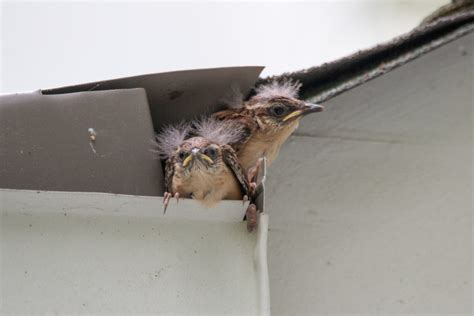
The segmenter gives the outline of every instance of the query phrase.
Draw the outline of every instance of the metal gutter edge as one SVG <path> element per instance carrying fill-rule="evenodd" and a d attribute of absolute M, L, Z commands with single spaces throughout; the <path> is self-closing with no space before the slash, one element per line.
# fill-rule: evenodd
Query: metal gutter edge
<path fill-rule="evenodd" d="M 9 259 L 2 263 L 2 289 L 5 294 L 1 312 L 11 313 L 46 312 L 53 309 L 60 314 L 70 313 L 79 307 L 79 313 L 113 313 L 124 309 L 127 313 L 190 314 L 203 314 L 270 315 L 270 290 L 267 260 L 268 214 L 259 214 L 260 223 L 256 232 L 249 235 L 242 219 L 246 206 L 240 201 L 223 201 L 218 208 L 203 209 L 192 200 L 182 200 L 164 215 L 160 207 L 161 197 L 156 197 L 101 193 L 0 189 L 0 211 L 2 218 L 2 256 Z M 33 264 L 39 260 L 42 264 Z"/>
<path fill-rule="evenodd" d="M 268 225 L 269 219 L 268 214 L 262 213 L 259 217 L 259 224 L 257 234 L 257 242 L 255 248 L 254 259 L 256 268 L 257 282 L 257 287 L 259 295 L 259 300 L 258 298 L 259 306 L 259 315 L 264 316 L 271 316 L 270 299 L 270 293 L 269 274 L 267 260 L 267 247 L 268 229 Z"/>

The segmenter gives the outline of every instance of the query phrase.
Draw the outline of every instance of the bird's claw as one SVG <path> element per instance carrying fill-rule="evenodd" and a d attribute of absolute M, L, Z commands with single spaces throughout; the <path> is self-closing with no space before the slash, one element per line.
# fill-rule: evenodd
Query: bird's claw
<path fill-rule="evenodd" d="M 176 192 L 174 196 L 176 199 L 178 205 L 179 201 L 180 196 L 178 192 Z"/>
<path fill-rule="evenodd" d="M 250 233 L 251 232 L 258 226 L 258 213 L 257 208 L 255 204 L 250 204 L 247 209 L 245 217 L 247 222 L 247 229 Z"/>
<path fill-rule="evenodd" d="M 256 191 L 257 186 L 256 182 L 250 182 L 249 185 L 249 191 L 251 196 L 254 196 Z"/>
<path fill-rule="evenodd" d="M 263 161 L 263 158 L 259 158 L 254 166 L 247 170 L 247 178 L 249 183 L 256 183 L 257 179 L 256 179 L 259 172 L 259 170 Z"/>
<path fill-rule="evenodd" d="M 163 203 L 164 207 L 163 214 L 165 214 L 171 197 L 172 197 L 172 194 L 168 192 L 165 192 L 163 198 Z"/>
<path fill-rule="evenodd" d="M 165 214 L 170 201 L 172 197 L 176 198 L 177 203 L 179 203 L 179 198 L 180 196 L 178 192 L 176 192 L 173 196 L 173 194 L 169 192 L 165 192 L 163 198 L 164 210 L 163 214 Z"/>

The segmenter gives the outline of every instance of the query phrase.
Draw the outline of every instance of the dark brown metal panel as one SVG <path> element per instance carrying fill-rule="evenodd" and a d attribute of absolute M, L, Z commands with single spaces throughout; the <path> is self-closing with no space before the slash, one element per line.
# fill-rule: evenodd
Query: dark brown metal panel
<path fill-rule="evenodd" d="M 212 112 L 220 108 L 223 99 L 231 93 L 231 87 L 236 86 L 240 88 L 244 95 L 248 94 L 258 78 L 264 67 L 233 67 L 229 68 L 223 68 L 192 70 L 153 74 L 110 80 L 48 90 L 44 90 L 43 94 L 56 94 L 83 91 L 119 89 L 140 87 L 146 90 L 149 102 L 155 130 L 158 131 L 162 125 L 187 120 L 206 113 Z"/>
<path fill-rule="evenodd" d="M 163 191 L 161 165 L 151 152 L 154 133 L 145 91 L 138 89 L 85 92 L 44 96 L 40 92 L 0 96 L 0 188 L 44 190 L 104 192 L 143 195 L 161 195 Z M 93 128 L 96 134 L 96 140 L 92 142 L 88 128 Z"/>
<path fill-rule="evenodd" d="M 239 87 L 244 95 L 249 93 L 264 67 L 235 67 L 225 68 L 182 71 L 138 76 L 84 84 L 32 93 L 5 95 L 0 98 L 0 162 L 0 188 L 45 190 L 107 192 L 142 195 L 163 195 L 163 179 L 162 166 L 152 152 L 153 146 L 154 130 L 158 131 L 163 125 L 189 119 L 218 109 L 222 99 L 230 94 L 233 86 Z M 88 128 L 93 128 L 97 134 L 96 142 L 90 139 Z"/>

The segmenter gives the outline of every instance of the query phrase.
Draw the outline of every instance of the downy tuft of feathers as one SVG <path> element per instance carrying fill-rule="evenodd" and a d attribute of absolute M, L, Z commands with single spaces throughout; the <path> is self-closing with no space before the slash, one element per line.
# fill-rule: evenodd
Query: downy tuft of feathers
<path fill-rule="evenodd" d="M 166 126 L 156 137 L 156 141 L 158 148 L 157 153 L 161 159 L 167 159 L 173 156 L 178 148 L 189 135 L 191 128 L 189 123 L 182 122 L 178 124 Z"/>
<path fill-rule="evenodd" d="M 230 91 L 219 101 L 224 105 L 229 108 L 237 108 L 241 107 L 244 101 L 244 97 L 241 90 L 239 85 L 235 83 L 232 83 L 230 87 Z"/>
<path fill-rule="evenodd" d="M 300 89 L 302 85 L 299 81 L 293 81 L 290 79 L 276 80 L 276 79 L 268 83 L 263 84 L 259 86 L 255 89 L 256 95 L 252 98 L 258 98 L 267 99 L 275 97 L 297 98 Z"/>
<path fill-rule="evenodd" d="M 193 124 L 195 129 L 195 133 L 199 136 L 207 139 L 217 144 L 222 145 L 233 143 L 239 141 L 242 136 L 243 130 L 240 124 L 227 120 L 223 121 L 220 121 L 210 117 L 206 117 L 198 120 Z"/>

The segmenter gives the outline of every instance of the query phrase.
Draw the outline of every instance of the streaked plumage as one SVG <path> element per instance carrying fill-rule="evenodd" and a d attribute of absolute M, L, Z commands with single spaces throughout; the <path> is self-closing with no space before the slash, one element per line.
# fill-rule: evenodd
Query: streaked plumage
<path fill-rule="evenodd" d="M 237 123 L 242 129 L 241 137 L 230 145 L 236 150 L 241 165 L 247 171 L 253 168 L 264 155 L 267 159 L 267 164 L 270 165 L 276 158 L 282 145 L 298 126 L 300 119 L 306 114 L 323 111 L 322 106 L 305 102 L 296 98 L 301 85 L 291 81 L 273 81 L 256 88 L 256 94 L 247 101 L 237 102 L 234 100 L 228 109 L 215 113 L 213 116 L 219 120 Z"/>
<path fill-rule="evenodd" d="M 165 210 L 171 196 L 177 197 L 194 198 L 210 208 L 223 199 L 238 200 L 250 195 L 250 189 L 249 184 L 239 163 L 235 151 L 227 143 L 237 141 L 240 137 L 240 128 L 228 122 L 221 122 L 211 119 L 204 119 L 194 123 L 194 130 L 187 124 L 181 124 L 177 126 L 167 128 L 156 137 L 162 158 L 166 159 L 165 166 Z"/>

